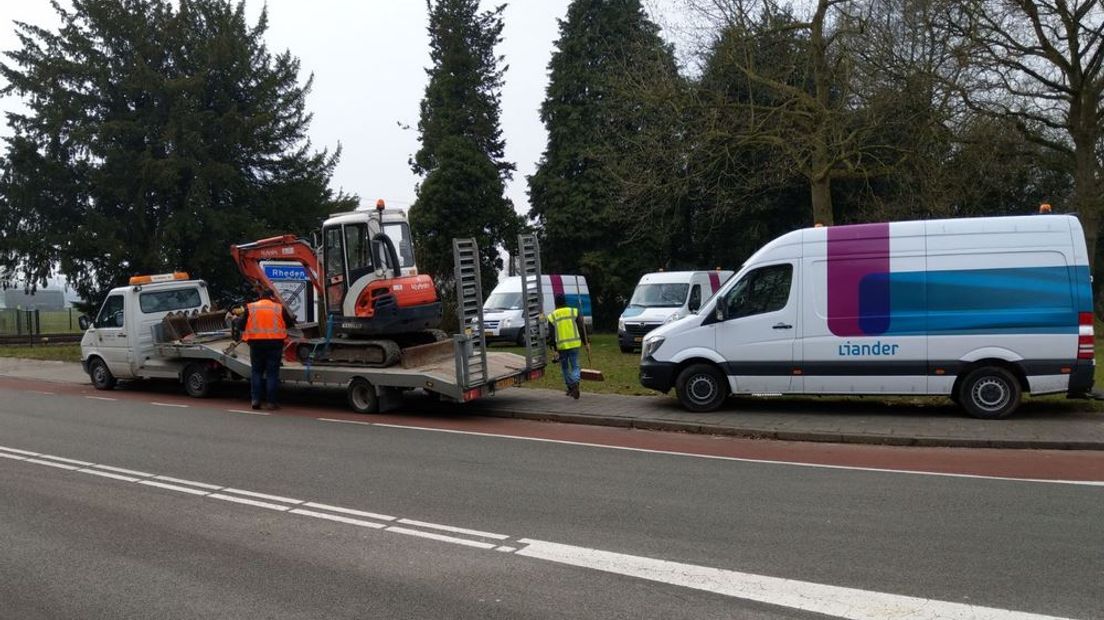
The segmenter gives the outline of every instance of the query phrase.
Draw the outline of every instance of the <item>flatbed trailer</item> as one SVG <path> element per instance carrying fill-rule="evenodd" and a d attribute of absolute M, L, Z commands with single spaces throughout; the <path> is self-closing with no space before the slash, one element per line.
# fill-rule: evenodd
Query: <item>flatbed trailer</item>
<path fill-rule="evenodd" d="M 442 356 L 411 367 L 397 365 L 385 368 L 335 365 L 311 365 L 285 360 L 280 369 L 280 382 L 294 385 L 344 389 L 351 409 L 359 413 L 374 413 L 394 409 L 400 404 L 403 392 L 419 389 L 442 400 L 461 403 L 492 395 L 501 390 L 543 377 L 543 360 L 534 360 L 518 354 L 505 352 L 486 352 L 486 375 L 474 380 L 469 366 L 468 343 L 466 337 L 453 337 L 453 355 Z M 251 367 L 248 346 L 231 340 L 228 334 L 200 342 L 170 342 L 157 344 L 155 348 L 161 358 L 179 369 L 178 374 L 188 394 L 197 397 L 206 397 L 215 383 L 230 378 L 250 379 Z"/>

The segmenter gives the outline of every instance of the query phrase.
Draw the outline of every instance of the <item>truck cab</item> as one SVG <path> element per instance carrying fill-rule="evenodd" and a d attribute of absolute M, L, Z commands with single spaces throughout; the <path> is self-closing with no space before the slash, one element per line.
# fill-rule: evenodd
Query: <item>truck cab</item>
<path fill-rule="evenodd" d="M 97 389 L 112 389 L 118 379 L 151 378 L 177 378 L 180 370 L 175 362 L 161 358 L 155 354 L 156 331 L 165 316 L 171 312 L 204 312 L 212 307 L 206 282 L 190 279 L 186 273 L 136 276 L 131 279 L 128 285 L 110 290 L 95 317 L 80 316 L 81 328 L 85 330 L 81 343 L 81 362 Z"/>

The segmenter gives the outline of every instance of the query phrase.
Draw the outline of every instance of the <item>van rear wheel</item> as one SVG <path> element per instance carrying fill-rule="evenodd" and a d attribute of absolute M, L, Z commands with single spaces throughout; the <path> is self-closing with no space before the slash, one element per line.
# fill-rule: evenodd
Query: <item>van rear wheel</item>
<path fill-rule="evenodd" d="M 970 372 L 960 384 L 957 396 L 960 406 L 972 417 L 983 419 L 1001 419 L 1009 417 L 1019 406 L 1021 399 L 1021 387 L 1016 377 L 1006 369 L 994 366 L 985 366 Z"/>
<path fill-rule="evenodd" d="M 694 412 L 707 412 L 714 411 L 720 407 L 728 396 L 728 390 L 727 379 L 719 369 L 709 364 L 694 364 L 684 369 L 678 376 L 676 382 L 676 391 L 679 401 L 685 409 Z"/>

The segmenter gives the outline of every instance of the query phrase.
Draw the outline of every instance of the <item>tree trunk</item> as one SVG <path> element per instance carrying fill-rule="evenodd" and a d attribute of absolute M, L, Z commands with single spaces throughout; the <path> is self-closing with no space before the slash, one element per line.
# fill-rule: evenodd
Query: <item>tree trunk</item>
<path fill-rule="evenodd" d="M 1098 165 L 1092 139 L 1079 139 L 1075 138 L 1075 160 L 1073 205 L 1084 230 L 1090 269 L 1093 274 L 1094 283 L 1104 282 L 1104 270 L 1096 258 L 1097 241 L 1101 226 L 1101 217 L 1104 210 L 1104 202 L 1100 197 L 1097 169 Z M 1099 315 L 1104 309 L 1104 299 L 1101 288 L 1096 285 L 1094 293 L 1094 305 Z"/>
<path fill-rule="evenodd" d="M 834 224 L 831 190 L 831 182 L 829 176 L 825 175 L 820 177 L 815 177 L 810 180 L 810 184 L 813 220 L 814 224 L 820 224 L 826 226 L 830 226 Z"/>

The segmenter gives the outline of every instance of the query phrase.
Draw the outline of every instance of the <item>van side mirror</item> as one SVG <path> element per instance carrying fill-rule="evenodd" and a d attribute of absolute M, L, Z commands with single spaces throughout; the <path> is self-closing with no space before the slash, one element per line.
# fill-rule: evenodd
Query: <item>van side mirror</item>
<path fill-rule="evenodd" d="M 688 311 L 692 313 L 697 313 L 700 309 L 701 303 L 699 298 L 691 297 L 688 303 Z"/>
<path fill-rule="evenodd" d="M 83 332 L 89 329 L 91 325 L 91 319 L 87 314 L 83 314 L 78 317 L 78 323 L 79 327 Z"/>
<path fill-rule="evenodd" d="M 714 319 L 718 322 L 722 322 L 726 320 L 725 304 L 719 302 L 722 300 L 719 300 L 715 308 L 714 313 Z"/>

